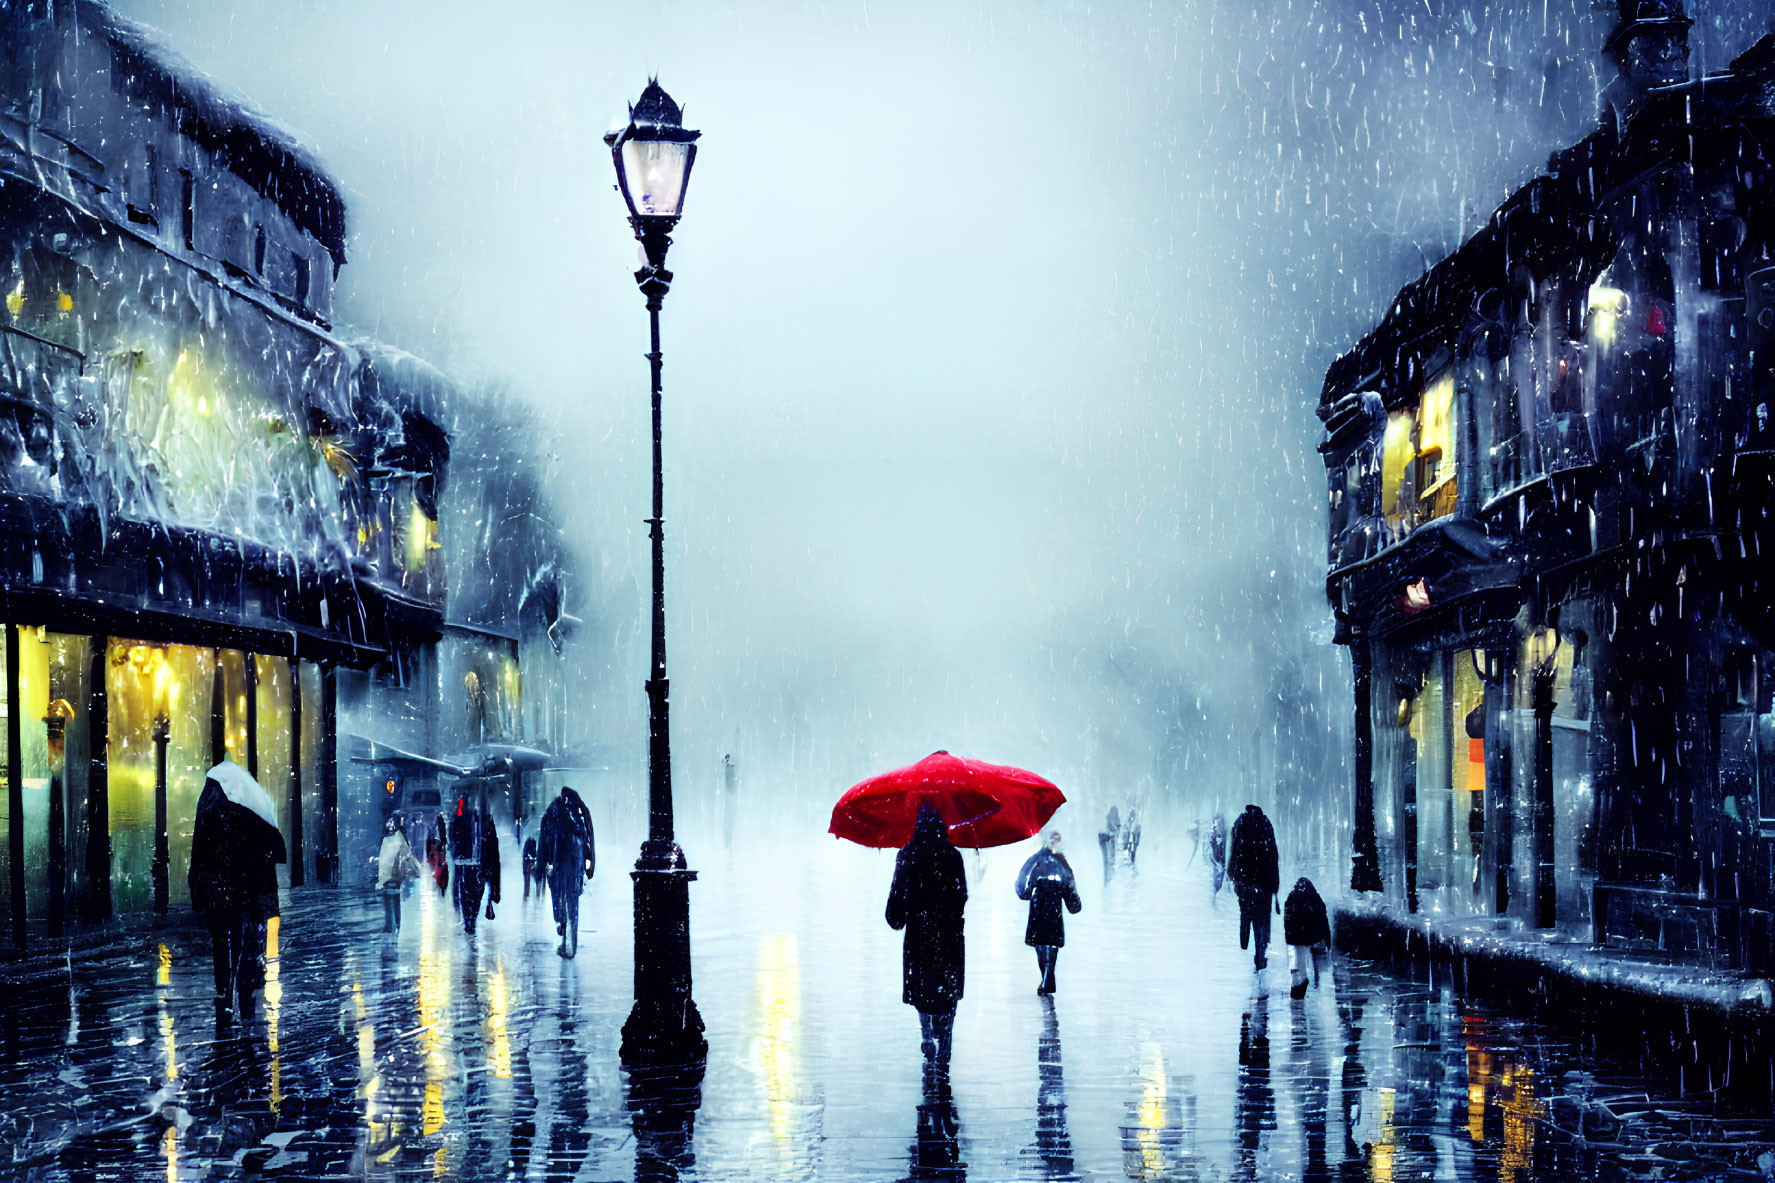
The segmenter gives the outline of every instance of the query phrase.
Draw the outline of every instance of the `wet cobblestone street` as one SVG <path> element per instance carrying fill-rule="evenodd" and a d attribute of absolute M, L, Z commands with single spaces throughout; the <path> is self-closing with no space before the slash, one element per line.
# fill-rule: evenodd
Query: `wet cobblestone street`
<path fill-rule="evenodd" d="M 692 894 L 697 993 L 711 1048 L 704 1079 L 630 1082 L 617 1064 L 618 1033 L 630 1001 L 627 876 L 605 868 L 587 898 L 579 959 L 559 959 L 546 902 L 519 900 L 515 874 L 496 918 L 471 938 L 429 883 L 413 895 L 399 939 L 382 935 L 380 905 L 363 889 L 303 889 L 287 906 L 264 1000 L 253 1022 L 219 1031 L 211 1004 L 207 937 L 190 925 L 136 926 L 63 955 L 2 967 L 6 1177 L 49 1180 L 293 1178 L 782 1179 L 1366 1179 L 1767 1178 L 1771 1124 L 1703 1092 L 1686 1094 L 1586 1058 L 1573 1037 L 1465 1006 L 1447 994 L 1337 958 L 1319 990 L 1290 1000 L 1283 945 L 1260 976 L 1236 947 L 1236 909 L 1197 879 L 1147 875 L 1085 886 L 1085 911 L 1071 922 L 1052 1004 L 1034 995 L 1035 970 L 1010 882 L 1021 856 L 1008 850 L 970 864 L 969 977 L 956 1028 L 952 1089 L 922 1079 L 914 1013 L 899 1002 L 899 940 L 880 920 L 892 855 L 818 843 L 808 858 L 772 875 L 738 881 L 714 858 Z"/>

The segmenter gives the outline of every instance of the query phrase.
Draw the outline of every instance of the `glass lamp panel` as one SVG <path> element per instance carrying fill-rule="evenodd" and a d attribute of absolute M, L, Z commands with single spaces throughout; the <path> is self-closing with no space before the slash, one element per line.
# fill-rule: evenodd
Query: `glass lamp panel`
<path fill-rule="evenodd" d="M 637 215 L 677 217 L 681 210 L 691 145 L 685 143 L 631 139 L 622 145 L 624 174 L 631 202 Z"/>

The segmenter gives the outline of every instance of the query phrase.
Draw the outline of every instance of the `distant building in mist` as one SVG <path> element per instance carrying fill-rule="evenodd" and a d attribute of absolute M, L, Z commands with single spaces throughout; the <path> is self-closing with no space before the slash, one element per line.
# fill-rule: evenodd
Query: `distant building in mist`
<path fill-rule="evenodd" d="M 288 881 L 359 879 L 356 852 L 341 849 L 340 834 L 380 827 L 376 794 L 398 790 L 399 768 L 352 761 L 354 729 L 398 717 L 417 757 L 456 749 L 478 763 L 490 744 L 525 740 L 519 648 L 531 634 L 558 640 L 563 624 L 558 568 L 499 572 L 531 595 L 471 620 L 454 618 L 452 606 L 482 589 L 446 586 L 450 538 L 440 533 L 440 503 L 497 480 L 502 457 L 451 464 L 454 390 L 435 370 L 396 351 L 334 333 L 333 283 L 345 261 L 346 214 L 339 188 L 305 146 L 96 2 L 39 0 L 0 9 L 0 503 L 0 606 L 6 661 L 0 908 L 18 942 L 39 919 L 53 926 L 151 906 L 158 891 L 180 907 L 195 804 L 206 768 L 225 754 L 252 769 L 273 796 L 291 852 Z M 164 847 L 157 842 L 156 797 L 164 796 L 168 824 Z M 166 781 L 156 775 L 157 744 L 166 744 Z M 522 796 L 523 777 L 507 775 L 506 794 Z"/>
<path fill-rule="evenodd" d="M 1319 409 L 1329 486 L 1329 596 L 1356 678 L 1353 887 L 1383 894 L 1398 911 L 1450 918 L 1493 918 L 1717 966 L 1769 971 L 1775 898 L 1775 521 L 1775 37 L 1765 38 L 1720 74 L 1690 80 L 1686 17 L 1677 1 L 1628 0 L 1607 48 L 1622 76 L 1608 91 L 1602 126 L 1508 198 L 1478 233 L 1398 294 L 1385 318 L 1327 373 Z"/>

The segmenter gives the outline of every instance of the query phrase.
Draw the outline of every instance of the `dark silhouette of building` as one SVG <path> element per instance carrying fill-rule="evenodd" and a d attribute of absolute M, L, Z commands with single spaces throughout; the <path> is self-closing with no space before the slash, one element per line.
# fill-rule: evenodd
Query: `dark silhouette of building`
<path fill-rule="evenodd" d="M 1775 849 L 1774 583 L 1768 581 L 1775 468 L 1775 36 L 1765 38 L 1719 74 L 1692 78 L 1680 0 L 1621 0 L 1621 19 L 1605 48 L 1619 69 L 1598 128 L 1509 197 L 1472 238 L 1399 293 L 1383 321 L 1328 371 L 1319 408 L 1329 485 L 1329 596 L 1356 678 L 1353 888 L 1386 893 L 1405 909 L 1449 916 L 1495 916 L 1712 964 L 1766 970 L 1771 960 L 1772 853 Z"/>

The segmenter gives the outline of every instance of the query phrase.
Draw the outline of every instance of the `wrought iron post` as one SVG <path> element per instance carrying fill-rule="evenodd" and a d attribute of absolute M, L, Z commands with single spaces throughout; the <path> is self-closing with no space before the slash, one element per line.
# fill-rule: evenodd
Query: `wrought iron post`
<path fill-rule="evenodd" d="M 154 721 L 152 736 L 155 747 L 155 840 L 152 869 L 153 908 L 157 914 L 166 914 L 169 909 L 169 895 L 170 856 L 168 828 L 167 773 L 167 749 L 170 736 L 170 725 L 165 715 L 157 715 Z"/>
<path fill-rule="evenodd" d="M 621 1053 L 625 1062 L 666 1062 L 699 1058 L 706 1054 L 703 1024 L 692 995 L 688 886 L 696 877 L 675 840 L 669 738 L 669 687 L 666 652 L 663 485 L 662 372 L 659 313 L 672 276 L 662 265 L 669 239 L 663 232 L 642 236 L 649 262 L 635 274 L 649 310 L 652 432 L 652 514 L 649 520 L 652 558 L 651 660 L 646 689 L 649 705 L 649 832 L 631 875 L 634 882 L 634 1007 L 623 1029 Z"/>

